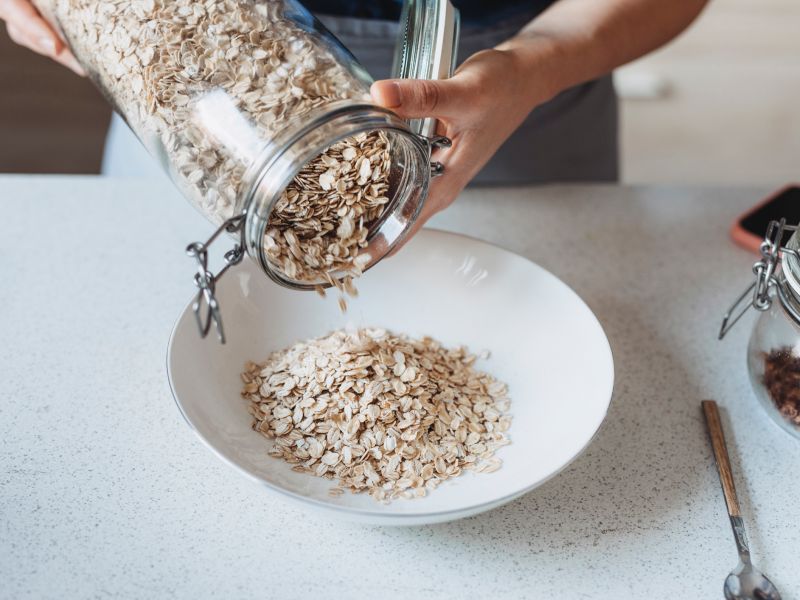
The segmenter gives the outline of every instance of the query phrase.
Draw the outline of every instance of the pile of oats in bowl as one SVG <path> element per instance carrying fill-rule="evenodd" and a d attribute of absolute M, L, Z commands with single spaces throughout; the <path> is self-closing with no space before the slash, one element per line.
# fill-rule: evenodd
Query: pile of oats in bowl
<path fill-rule="evenodd" d="M 326 43 L 284 15 L 285 2 L 269 0 L 33 0 L 44 15 L 61 28 L 79 60 L 154 156 L 159 157 L 185 195 L 209 219 L 219 225 L 242 208 L 236 204 L 245 192 L 244 174 L 267 142 L 286 129 L 288 123 L 334 101 L 367 99 L 369 86 L 343 66 Z M 374 133 L 343 141 L 303 168 L 281 197 L 265 245 L 273 264 L 291 278 L 306 282 L 326 281 L 328 273 L 347 272 L 357 277 L 369 257 L 356 261 L 370 225 L 387 202 L 389 149 L 385 134 Z"/>
<path fill-rule="evenodd" d="M 447 348 L 431 338 L 414 339 L 379 329 L 360 329 L 354 332 L 336 331 L 324 337 L 301 342 L 271 355 L 263 363 L 248 363 L 241 377 L 244 382 L 242 393 L 254 418 L 253 428 L 275 442 L 270 454 L 294 465 L 294 470 L 337 480 L 331 494 L 366 492 L 378 501 L 425 496 L 427 492 L 466 469 L 482 472 L 496 471 L 502 465 L 494 452 L 510 442 L 506 434 L 511 424 L 506 384 L 474 368 L 476 357 L 463 348 Z"/>

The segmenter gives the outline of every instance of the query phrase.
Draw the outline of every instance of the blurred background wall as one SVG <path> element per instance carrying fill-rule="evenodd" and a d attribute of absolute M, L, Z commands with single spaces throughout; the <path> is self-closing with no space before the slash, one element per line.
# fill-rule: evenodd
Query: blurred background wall
<path fill-rule="evenodd" d="M 103 143 L 111 111 L 104 100 L 90 83 L 57 64 L 11 42 L 7 36 L 4 26 L 0 24 L 0 172 L 35 173 L 45 172 L 70 173 L 99 173 Z"/>
<path fill-rule="evenodd" d="M 654 76 L 661 79 L 668 88 L 662 98 L 650 100 L 624 99 L 622 105 L 623 176 L 628 182 L 743 183 L 774 184 L 800 180 L 800 0 L 711 0 L 705 12 L 694 25 L 671 45 L 617 72 L 617 81 L 632 83 Z"/>
<path fill-rule="evenodd" d="M 800 0 L 712 0 L 706 11 L 688 32 L 664 49 L 618 71 L 617 81 L 622 97 L 623 178 L 626 182 L 725 183 L 755 183 L 776 184 L 800 180 Z M 107 105 L 89 83 L 57 65 L 11 43 L 0 26 L 0 172 L 98 173 L 103 141 L 110 114 Z"/>

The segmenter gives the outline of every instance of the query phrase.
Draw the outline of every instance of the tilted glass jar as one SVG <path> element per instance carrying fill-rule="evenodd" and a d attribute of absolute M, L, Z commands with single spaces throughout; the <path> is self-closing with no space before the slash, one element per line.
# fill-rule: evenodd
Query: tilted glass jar
<path fill-rule="evenodd" d="M 391 251 L 409 231 L 426 197 L 430 180 L 444 168 L 431 160 L 432 150 L 450 142 L 434 136 L 435 121 L 409 123 L 370 102 L 370 77 L 347 49 L 296 0 L 114 0 L 33 0 L 37 7 L 58 29 L 87 73 L 187 198 L 220 229 L 206 242 L 190 244 L 188 252 L 198 260 L 196 315 L 203 336 L 215 322 L 220 338 L 224 340 L 219 307 L 214 296 L 215 281 L 247 252 L 276 283 L 298 289 L 328 287 L 338 278 L 369 269 Z M 395 68 L 396 76 L 443 78 L 452 74 L 458 35 L 458 14 L 448 0 L 406 0 Z M 239 243 L 226 254 L 226 267 L 215 275 L 208 269 L 208 247 L 222 231 L 239 237 Z M 296 236 L 279 231 L 274 224 L 287 214 L 310 219 L 309 249 L 300 250 Z"/>
<path fill-rule="evenodd" d="M 753 269 L 757 279 L 729 310 L 725 317 L 720 334 L 721 339 L 751 306 L 761 312 L 751 334 L 748 346 L 748 371 L 755 395 L 766 412 L 780 427 L 800 439 L 800 226 L 787 226 L 785 221 L 773 221 L 760 248 L 762 257 Z M 794 232 L 786 245 L 781 244 L 786 236 Z"/>

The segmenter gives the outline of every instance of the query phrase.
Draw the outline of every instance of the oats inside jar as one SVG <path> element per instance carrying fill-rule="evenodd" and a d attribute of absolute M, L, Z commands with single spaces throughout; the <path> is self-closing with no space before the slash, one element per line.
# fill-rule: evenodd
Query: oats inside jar
<path fill-rule="evenodd" d="M 218 225 L 234 216 L 247 189 L 244 176 L 260 155 L 261 149 L 293 123 L 300 123 L 311 114 L 334 102 L 368 100 L 369 83 L 346 68 L 330 43 L 293 22 L 280 2 L 252 2 L 241 0 L 146 0 L 107 2 L 88 0 L 34 0 L 37 7 L 53 23 L 57 24 L 96 84 L 103 90 L 152 154 L 160 158 L 179 187 L 204 215 Z M 358 276 L 370 257 L 361 257 L 368 227 L 387 202 L 389 154 L 387 135 L 378 132 L 359 135 L 336 144 L 303 168 L 282 195 L 264 241 L 271 263 L 288 277 L 301 282 L 325 282 L 334 272 Z"/>
<path fill-rule="evenodd" d="M 379 131 L 360 134 L 337 143 L 302 169 L 282 194 L 271 214 L 264 241 L 265 253 L 272 264 L 291 279 L 311 283 L 325 282 L 356 294 L 351 279 L 360 275 L 370 258 L 364 251 L 371 225 L 380 217 L 388 202 L 391 157 L 387 134 Z M 346 280 L 340 284 L 337 280 L 343 276 Z"/>

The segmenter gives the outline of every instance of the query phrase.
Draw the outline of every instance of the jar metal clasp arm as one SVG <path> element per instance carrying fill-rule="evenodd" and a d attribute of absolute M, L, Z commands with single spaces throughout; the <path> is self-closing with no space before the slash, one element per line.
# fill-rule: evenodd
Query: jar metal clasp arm
<path fill-rule="evenodd" d="M 197 262 L 197 271 L 193 278 L 198 291 L 192 307 L 201 337 L 205 338 L 214 323 L 219 340 L 224 345 L 225 337 L 220 308 L 215 295 L 216 284 L 229 268 L 241 262 L 245 253 L 245 246 L 243 237 L 245 214 L 241 214 L 227 220 L 204 242 L 195 242 L 188 245 L 186 251 L 189 256 L 195 258 Z M 208 269 L 208 248 L 223 232 L 232 233 L 239 232 L 240 236 L 239 242 L 231 249 L 224 254 L 225 266 L 215 275 Z"/>
<path fill-rule="evenodd" d="M 753 282 L 736 300 L 724 315 L 722 324 L 718 336 L 719 341 L 723 338 L 754 304 L 755 300 L 753 294 L 753 290 L 757 287 L 757 282 Z"/>
<path fill-rule="evenodd" d="M 797 252 L 782 245 L 784 235 L 788 232 L 797 231 L 799 226 L 788 226 L 785 219 L 772 221 L 769 226 L 764 240 L 760 246 L 761 259 L 753 265 L 753 272 L 756 276 L 756 280 L 741 294 L 725 314 L 719 333 L 718 339 L 722 339 L 744 315 L 752 307 L 761 312 L 767 311 L 771 307 L 773 299 L 770 295 L 770 288 L 775 288 L 784 306 L 792 312 L 792 316 L 796 318 L 800 317 L 785 299 L 785 291 L 782 283 L 777 275 L 782 255 L 787 254 L 798 257 Z"/>
<path fill-rule="evenodd" d="M 429 153 L 432 154 L 434 150 L 441 148 L 449 148 L 452 146 L 452 142 L 447 136 L 434 135 L 436 136 L 420 136 L 429 145 Z M 445 169 L 444 165 L 438 161 L 431 161 L 430 165 L 431 167 L 431 177 L 434 178 L 443 174 Z"/>

